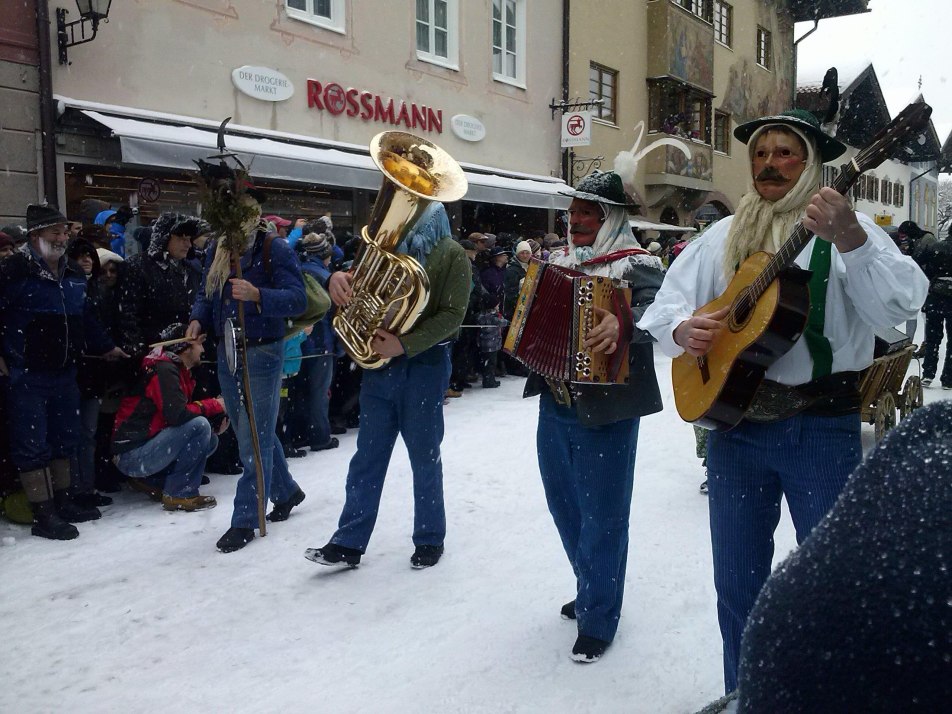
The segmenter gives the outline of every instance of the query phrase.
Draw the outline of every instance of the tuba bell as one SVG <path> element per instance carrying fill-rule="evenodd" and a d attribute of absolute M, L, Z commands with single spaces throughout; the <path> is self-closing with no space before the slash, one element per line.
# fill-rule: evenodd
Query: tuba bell
<path fill-rule="evenodd" d="M 353 264 L 351 286 L 354 295 L 348 304 L 339 308 L 333 320 L 333 326 L 349 356 L 364 369 L 378 369 L 391 360 L 374 352 L 372 341 L 378 327 L 400 336 L 412 329 L 426 306 L 429 295 L 429 282 L 423 267 L 414 258 L 396 251 L 432 202 L 453 202 L 462 198 L 467 189 L 467 181 L 459 164 L 446 152 L 427 140 L 405 132 L 393 131 L 377 134 L 370 144 L 370 157 L 385 176 L 367 226 L 361 230 L 361 244 Z"/>

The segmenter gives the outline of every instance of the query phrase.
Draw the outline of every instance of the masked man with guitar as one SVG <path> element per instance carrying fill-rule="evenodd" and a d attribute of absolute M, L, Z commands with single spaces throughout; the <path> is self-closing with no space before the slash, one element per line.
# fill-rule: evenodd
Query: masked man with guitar
<path fill-rule="evenodd" d="M 753 188 L 741 199 L 736 215 L 723 219 L 685 249 L 666 276 L 663 286 L 637 326 L 652 333 L 666 354 L 676 359 L 674 385 L 679 411 L 686 419 L 712 428 L 707 455 L 711 533 L 718 616 L 723 642 L 725 691 L 735 690 L 741 637 L 748 614 L 770 571 L 782 495 L 786 498 L 800 544 L 834 504 L 850 473 L 861 462 L 859 375 L 873 361 L 874 327 L 892 327 L 914 317 L 924 301 L 929 283 L 914 262 L 901 254 L 887 235 L 868 218 L 853 211 L 847 198 L 832 187 L 820 188 L 822 164 L 840 157 L 847 147 L 820 131 L 819 122 L 808 111 L 796 110 L 742 124 L 733 135 L 748 145 Z M 679 360 L 699 386 L 716 385 L 727 371 L 716 355 L 722 346 L 740 337 L 747 362 L 714 388 L 719 401 L 730 402 L 731 393 L 749 387 L 752 396 L 696 415 L 685 402 L 693 383 L 679 383 Z M 758 260 L 778 269 L 718 304 L 714 299 L 730 293 L 734 278 Z M 774 301 L 772 329 L 754 345 L 743 335 L 759 318 L 756 300 Z M 775 362 L 765 357 L 783 337 L 788 340 Z M 856 175 L 864 170 L 853 160 Z"/>

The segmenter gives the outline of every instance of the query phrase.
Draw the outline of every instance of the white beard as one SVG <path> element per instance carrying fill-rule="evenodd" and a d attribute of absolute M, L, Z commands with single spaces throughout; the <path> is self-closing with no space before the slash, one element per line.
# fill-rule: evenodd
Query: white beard
<path fill-rule="evenodd" d="M 64 254 L 66 250 L 66 243 L 57 244 L 40 237 L 37 243 L 37 248 L 42 258 L 47 261 L 58 261 Z"/>

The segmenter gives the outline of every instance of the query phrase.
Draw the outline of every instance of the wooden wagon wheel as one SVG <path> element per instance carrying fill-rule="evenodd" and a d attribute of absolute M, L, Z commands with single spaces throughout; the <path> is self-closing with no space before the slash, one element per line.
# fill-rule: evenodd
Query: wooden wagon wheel
<path fill-rule="evenodd" d="M 915 410 L 923 406 L 923 400 L 924 396 L 920 376 L 912 375 L 907 378 L 904 389 L 901 395 L 900 408 L 901 418 L 905 418 Z"/>
<path fill-rule="evenodd" d="M 895 426 L 897 421 L 896 416 L 896 401 L 892 392 L 884 391 L 876 402 L 874 427 L 875 429 L 875 438 L 877 442 L 881 440 L 887 431 Z"/>

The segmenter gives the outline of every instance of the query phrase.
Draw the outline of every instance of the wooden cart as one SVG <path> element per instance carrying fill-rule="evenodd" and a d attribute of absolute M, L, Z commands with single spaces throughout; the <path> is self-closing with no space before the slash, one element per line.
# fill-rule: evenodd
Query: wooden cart
<path fill-rule="evenodd" d="M 910 344 L 900 349 L 876 358 L 872 364 L 863 373 L 860 385 L 862 420 L 873 425 L 875 429 L 875 437 L 878 442 L 898 421 L 923 405 L 923 389 L 920 376 L 914 375 L 905 378 L 916 347 Z"/>

